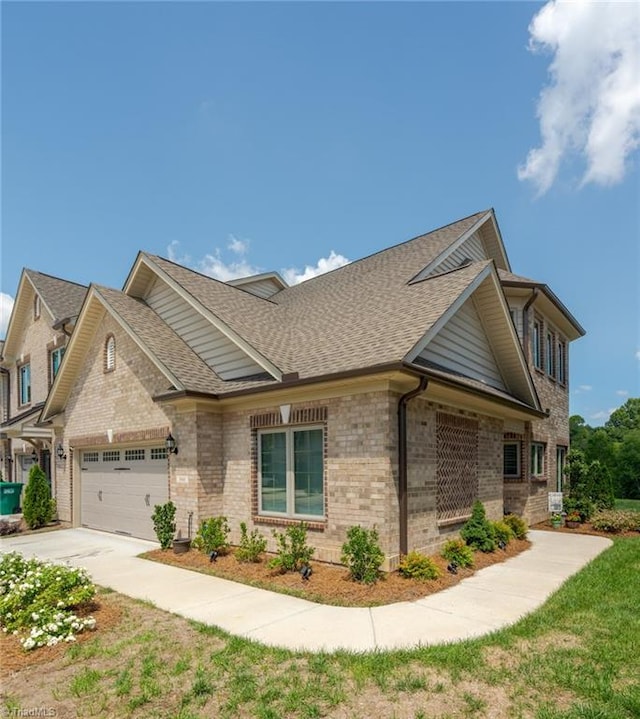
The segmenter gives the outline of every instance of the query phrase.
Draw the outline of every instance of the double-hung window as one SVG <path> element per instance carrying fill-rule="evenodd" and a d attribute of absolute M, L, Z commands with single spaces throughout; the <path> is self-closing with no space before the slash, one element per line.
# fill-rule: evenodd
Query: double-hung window
<path fill-rule="evenodd" d="M 531 460 L 530 471 L 532 477 L 543 477 L 545 470 L 544 465 L 545 445 L 542 443 L 534 442 L 531 446 Z"/>
<path fill-rule="evenodd" d="M 503 450 L 503 473 L 504 477 L 517 478 L 521 476 L 520 461 L 520 441 L 508 441 L 504 443 Z"/>
<path fill-rule="evenodd" d="M 546 359 L 545 361 L 547 374 L 552 378 L 556 378 L 555 353 L 554 351 L 555 347 L 555 339 L 554 335 L 551 331 L 547 331 L 546 336 L 546 342 L 545 346 L 546 352 Z"/>
<path fill-rule="evenodd" d="M 561 385 L 565 385 L 567 380 L 566 371 L 566 342 L 563 340 L 559 340 L 557 344 L 557 380 Z"/>
<path fill-rule="evenodd" d="M 27 363 L 20 366 L 18 370 L 19 388 L 18 386 L 20 405 L 25 405 L 31 403 L 31 389 L 30 368 L 30 364 Z"/>
<path fill-rule="evenodd" d="M 324 431 L 322 427 L 284 428 L 261 430 L 258 434 L 258 462 L 259 514 L 281 516 L 296 518 L 322 518 L 324 514 Z"/>
<path fill-rule="evenodd" d="M 542 370 L 543 368 L 542 332 L 542 322 L 536 318 L 533 325 L 532 346 L 533 361 L 536 368 Z"/>

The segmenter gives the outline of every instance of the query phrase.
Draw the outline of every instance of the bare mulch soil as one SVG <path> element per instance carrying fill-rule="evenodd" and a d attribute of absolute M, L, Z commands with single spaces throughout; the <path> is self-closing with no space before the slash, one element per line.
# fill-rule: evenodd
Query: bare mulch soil
<path fill-rule="evenodd" d="M 193 549 L 185 553 L 176 554 L 171 550 L 157 550 L 144 554 L 145 558 L 186 569 L 194 570 L 230 580 L 280 592 L 294 594 L 319 603 L 346 606 L 373 606 L 415 600 L 453 586 L 476 571 L 511 558 L 530 547 L 529 540 L 512 540 L 506 548 L 488 554 L 475 552 L 475 566 L 471 569 L 458 569 L 456 576 L 447 571 L 447 561 L 435 555 L 432 560 L 441 568 L 442 576 L 436 580 L 422 581 L 404 578 L 397 572 L 383 574 L 380 580 L 372 585 L 365 585 L 351 580 L 345 567 L 318 562 L 311 562 L 313 573 L 307 582 L 297 573 L 280 574 L 267 568 L 268 555 L 259 563 L 240 563 L 231 552 L 211 562 L 206 554 Z"/>
<path fill-rule="evenodd" d="M 564 526 L 556 528 L 552 527 L 549 521 L 545 521 L 531 527 L 531 529 L 566 533 L 571 534 L 591 535 L 605 537 L 610 539 L 614 537 L 633 537 L 638 535 L 638 532 L 633 531 L 609 532 L 594 529 L 590 522 L 581 523 L 575 528 L 571 528 Z"/>

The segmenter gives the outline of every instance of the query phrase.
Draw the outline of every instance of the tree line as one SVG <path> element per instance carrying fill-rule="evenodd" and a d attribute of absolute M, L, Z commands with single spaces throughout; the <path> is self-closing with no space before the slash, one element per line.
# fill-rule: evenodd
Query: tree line
<path fill-rule="evenodd" d="M 611 484 L 616 497 L 623 498 L 640 499 L 640 398 L 630 398 L 621 407 L 614 411 L 603 427 L 590 427 L 581 415 L 570 416 L 570 437 L 572 454 L 580 453 L 583 460 L 588 464 L 597 462 L 606 482 Z"/>

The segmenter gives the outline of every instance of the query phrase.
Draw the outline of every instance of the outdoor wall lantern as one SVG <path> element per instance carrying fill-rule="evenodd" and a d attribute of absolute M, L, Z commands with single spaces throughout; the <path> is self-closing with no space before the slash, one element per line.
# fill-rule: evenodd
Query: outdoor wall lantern
<path fill-rule="evenodd" d="M 67 456 L 64 450 L 62 443 L 58 443 L 56 450 L 56 454 L 59 460 L 66 460 Z"/>
<path fill-rule="evenodd" d="M 176 441 L 170 432 L 165 441 L 165 446 L 169 454 L 178 454 L 178 449 Z"/>

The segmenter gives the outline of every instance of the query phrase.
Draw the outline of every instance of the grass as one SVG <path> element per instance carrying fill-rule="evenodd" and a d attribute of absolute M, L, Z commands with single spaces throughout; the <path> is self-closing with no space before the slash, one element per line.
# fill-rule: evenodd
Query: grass
<path fill-rule="evenodd" d="M 615 508 L 622 510 L 630 510 L 640 512 L 640 499 L 636 500 L 632 499 L 615 499 Z"/>
<path fill-rule="evenodd" d="M 640 623 L 637 618 L 640 592 L 640 537 L 614 539 L 614 545 L 567 582 L 544 606 L 512 627 L 483 638 L 448 645 L 393 652 L 307 654 L 269 648 L 204 625 L 178 618 L 138 602 L 122 599 L 127 617 L 110 635 L 97 636 L 69 649 L 56 666 L 48 665 L 42 684 L 50 699 L 53 685 L 56 699 L 79 716 L 101 715 L 130 719 L 152 716 L 162 719 L 199 719 L 212 716 L 228 719 L 239 717 L 305 719 L 328 716 L 451 719 L 467 718 L 507 719 L 636 719 L 640 714 Z M 38 672 L 29 669 L 29 683 L 17 674 L 5 688 L 4 710 L 30 706 Z"/>

